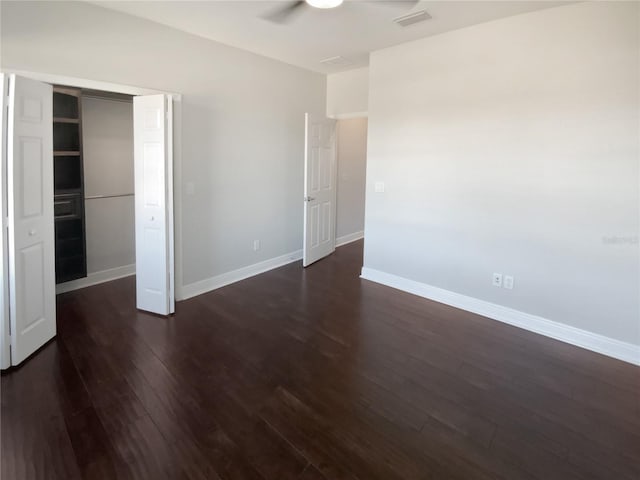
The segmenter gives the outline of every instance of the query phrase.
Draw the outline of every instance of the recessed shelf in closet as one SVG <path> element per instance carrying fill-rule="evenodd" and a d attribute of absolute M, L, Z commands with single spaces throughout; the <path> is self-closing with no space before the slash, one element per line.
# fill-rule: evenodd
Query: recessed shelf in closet
<path fill-rule="evenodd" d="M 80 127 L 79 123 L 58 123 L 54 122 L 53 127 L 53 136 L 54 148 L 55 150 L 70 151 L 80 151 Z"/>
<path fill-rule="evenodd" d="M 80 109 L 79 102 L 80 90 L 61 87 L 54 87 L 53 104 L 53 114 L 54 118 L 61 118 L 80 119 Z"/>
<path fill-rule="evenodd" d="M 54 198 L 56 261 L 56 282 L 60 283 L 84 277 L 87 273 L 86 255 L 82 148 L 80 90 L 54 86 L 53 97 L 53 115 L 54 177 Z"/>
<path fill-rule="evenodd" d="M 82 158 L 78 155 L 54 155 L 54 182 L 55 194 L 75 192 L 79 193 L 82 189 L 82 169 L 80 163 Z"/>

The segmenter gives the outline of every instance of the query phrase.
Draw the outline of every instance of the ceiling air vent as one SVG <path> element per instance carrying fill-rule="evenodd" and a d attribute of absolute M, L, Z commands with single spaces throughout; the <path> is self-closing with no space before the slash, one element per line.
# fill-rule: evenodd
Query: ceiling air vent
<path fill-rule="evenodd" d="M 351 65 L 353 62 L 348 59 L 341 56 L 335 56 L 320 61 L 320 63 L 324 64 L 325 65 L 340 66 L 344 66 Z"/>
<path fill-rule="evenodd" d="M 420 11 L 415 12 L 399 17 L 395 18 L 393 21 L 400 26 L 404 27 L 420 22 L 427 20 L 432 18 L 425 9 Z"/>

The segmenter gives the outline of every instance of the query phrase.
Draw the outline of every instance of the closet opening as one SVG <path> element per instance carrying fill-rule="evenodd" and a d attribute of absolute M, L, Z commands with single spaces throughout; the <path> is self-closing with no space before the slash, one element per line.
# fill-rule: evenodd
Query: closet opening
<path fill-rule="evenodd" d="M 54 205 L 56 294 L 135 274 L 135 238 L 133 96 L 105 91 L 58 86 L 53 86 Z"/>
<path fill-rule="evenodd" d="M 87 80 L 73 79 L 38 73 L 0 73 L 2 92 L 0 99 L 1 166 L 0 203 L 6 225 L 1 235 L 0 358 L 0 369 L 18 365 L 56 335 L 56 294 L 135 274 L 136 308 L 161 315 L 174 313 L 175 289 L 173 179 L 174 157 L 174 101 L 180 102 L 180 95 Z"/>

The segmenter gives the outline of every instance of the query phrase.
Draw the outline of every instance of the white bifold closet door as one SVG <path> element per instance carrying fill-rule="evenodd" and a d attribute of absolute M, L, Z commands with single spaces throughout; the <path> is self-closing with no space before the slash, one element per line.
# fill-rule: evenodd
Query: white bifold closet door
<path fill-rule="evenodd" d="M 3 138 L 2 158 L 3 172 L 2 191 L 3 217 L 6 212 L 6 236 L 3 235 L 3 352 L 3 368 L 9 360 L 11 365 L 17 365 L 56 335 L 55 270 L 54 217 L 52 86 L 14 75 L 3 75 L 3 118 L 2 130 Z M 6 330 L 7 325 L 10 330 L 9 343 Z M 4 351 L 10 344 L 10 356 Z M 8 108 L 4 108 L 5 100 Z"/>
<path fill-rule="evenodd" d="M 303 263 L 305 267 L 335 251 L 336 199 L 336 173 L 337 169 L 336 146 L 336 124 L 335 120 L 306 113 L 305 118 L 305 156 L 304 179 L 304 219 L 303 242 Z"/>
<path fill-rule="evenodd" d="M 172 142 L 172 99 L 166 94 L 133 97 L 134 122 L 135 229 L 136 245 L 136 308 L 162 315 L 168 315 L 175 312 L 174 283 L 173 195 Z"/>

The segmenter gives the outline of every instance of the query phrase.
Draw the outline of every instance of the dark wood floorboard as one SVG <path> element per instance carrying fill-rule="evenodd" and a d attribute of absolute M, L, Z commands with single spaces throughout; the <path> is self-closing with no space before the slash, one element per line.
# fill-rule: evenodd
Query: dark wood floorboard
<path fill-rule="evenodd" d="M 180 303 L 173 318 L 163 318 L 136 311 L 133 277 L 58 296 L 58 337 L 20 367 L 1 376 L 1 473 L 3 479 L 102 479 L 341 480 L 496 479 L 515 480 L 640 479 L 640 368 L 491 320 L 359 279 L 362 257 L 362 241 L 339 248 L 334 255 L 304 270 L 298 262 Z"/>

